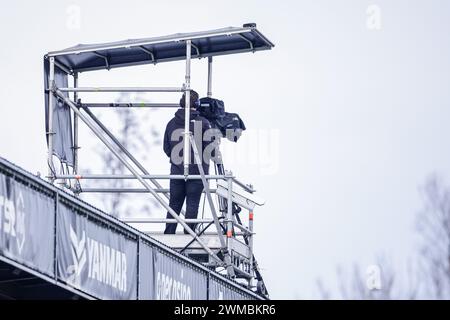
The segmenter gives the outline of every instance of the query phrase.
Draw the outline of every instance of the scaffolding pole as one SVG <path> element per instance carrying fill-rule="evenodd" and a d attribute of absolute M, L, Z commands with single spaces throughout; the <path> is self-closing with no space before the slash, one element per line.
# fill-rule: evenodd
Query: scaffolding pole
<path fill-rule="evenodd" d="M 74 121 L 73 119 L 74 127 L 74 144 L 73 149 L 74 161 L 73 172 L 76 174 L 78 171 L 78 151 L 79 147 L 78 142 L 78 116 L 75 112 L 74 115 Z M 74 87 L 77 88 L 78 86 L 78 73 L 74 73 L 73 75 L 74 81 Z M 78 93 L 74 91 L 74 103 L 77 103 L 78 97 Z"/>
<path fill-rule="evenodd" d="M 233 220 L 232 203 L 233 205 L 232 198 L 232 178 L 228 178 L 227 180 L 228 184 L 228 188 L 227 207 L 227 217 L 226 221 L 227 225 L 227 237 L 228 239 L 232 237 L 233 235 Z M 227 240 L 228 250 L 231 250 L 231 242 Z"/>
<path fill-rule="evenodd" d="M 57 89 L 62 92 L 184 92 L 186 88 L 182 87 L 77 87 L 79 88 L 71 87 L 62 87 Z"/>
<path fill-rule="evenodd" d="M 148 193 L 147 189 L 143 188 L 82 188 L 79 192 L 86 193 Z M 159 193 L 168 194 L 171 190 L 167 188 L 157 188 L 156 187 L 155 192 Z M 211 194 L 212 193 L 216 193 L 216 189 L 210 189 Z"/>
<path fill-rule="evenodd" d="M 49 92 L 48 107 L 48 130 L 47 134 L 48 144 L 48 161 L 47 159 L 49 170 L 48 179 L 50 183 L 53 183 L 54 177 L 56 173 L 53 161 L 53 134 L 54 136 L 53 127 L 53 112 L 54 102 L 55 98 L 51 91 Z M 49 77 L 48 81 L 50 89 L 53 90 L 55 86 L 55 58 L 50 56 L 49 63 Z"/>
<path fill-rule="evenodd" d="M 254 250 L 253 240 L 254 230 L 254 224 L 253 226 L 254 220 L 254 212 L 250 210 L 249 211 L 249 219 L 248 228 L 250 232 L 250 233 L 248 236 L 248 244 L 250 252 L 250 266 L 253 266 L 254 260 L 253 250 Z"/>
<path fill-rule="evenodd" d="M 138 224 L 147 223 L 174 223 L 178 222 L 174 219 L 170 219 L 164 218 L 163 219 L 157 218 L 126 218 L 120 220 L 126 223 Z M 209 223 L 214 221 L 211 219 L 185 219 L 183 220 L 187 223 Z"/>
<path fill-rule="evenodd" d="M 212 97 L 212 67 L 213 59 L 210 55 L 210 57 L 208 57 L 208 74 L 207 91 L 207 95 L 208 97 Z"/>
<path fill-rule="evenodd" d="M 185 114 L 184 137 L 184 147 L 183 151 L 184 161 L 184 175 L 186 178 L 189 174 L 190 154 L 190 145 L 189 147 L 190 141 L 189 139 L 190 135 L 190 127 L 189 129 L 190 121 L 190 97 L 191 93 L 190 88 L 190 80 L 191 58 L 191 40 L 186 40 L 186 64 L 185 83 L 184 87 L 186 91 L 185 94 Z"/>
<path fill-rule="evenodd" d="M 122 174 L 118 175 L 110 174 L 78 174 L 76 175 L 55 175 L 56 179 L 65 179 L 88 180 L 97 180 L 131 179 L 136 179 L 135 175 L 130 175 Z M 141 175 L 140 177 L 143 179 L 150 179 L 173 180 L 185 180 L 183 179 L 192 180 L 197 180 L 202 179 L 201 175 L 189 175 L 186 177 L 183 175 Z M 225 175 L 204 175 L 207 180 L 215 179 L 213 180 L 221 179 L 225 179 L 229 177 Z"/>
<path fill-rule="evenodd" d="M 81 103 L 80 106 L 84 108 L 84 107 L 95 108 L 150 108 L 178 108 L 180 107 L 179 103 L 144 103 L 134 102 L 131 102 L 127 103 Z"/>

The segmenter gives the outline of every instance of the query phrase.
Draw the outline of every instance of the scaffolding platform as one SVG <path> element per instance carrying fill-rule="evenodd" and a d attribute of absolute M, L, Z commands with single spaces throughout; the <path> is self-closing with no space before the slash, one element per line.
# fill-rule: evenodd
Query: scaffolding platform
<path fill-rule="evenodd" d="M 168 246 L 179 252 L 184 252 L 189 257 L 207 266 L 215 266 L 216 264 L 211 258 L 211 257 L 198 242 L 192 241 L 192 235 L 180 233 L 173 235 L 155 232 L 146 233 L 156 240 L 167 245 Z M 252 260 L 252 252 L 248 245 L 234 237 L 227 238 L 227 245 L 230 249 L 232 254 L 232 262 L 236 272 L 238 273 L 241 278 L 249 279 L 252 277 L 251 272 L 251 265 L 247 262 Z M 221 243 L 216 233 L 205 233 L 198 237 L 216 254 L 220 254 L 222 247 Z"/>
<path fill-rule="evenodd" d="M 144 193 L 156 200 L 168 214 L 169 218 L 156 221 L 140 221 L 144 223 L 178 223 L 188 234 L 170 236 L 153 233 L 149 235 L 170 247 L 178 254 L 184 254 L 202 263 L 203 267 L 215 270 L 223 270 L 229 278 L 246 283 L 246 287 L 267 297 L 268 293 L 254 255 L 253 246 L 253 224 L 255 207 L 263 205 L 265 201 L 254 194 L 253 187 L 238 180 L 231 171 L 225 171 L 219 149 L 214 150 L 218 156 L 213 161 L 218 174 L 208 175 L 203 171 L 202 158 L 194 140 L 194 132 L 190 131 L 191 90 L 191 59 L 207 58 L 208 72 L 206 91 L 207 97 L 212 98 L 212 75 L 213 57 L 242 53 L 253 53 L 274 48 L 274 44 L 259 31 L 253 22 L 239 27 L 230 27 L 199 32 L 181 33 L 165 36 L 95 44 L 82 44 L 63 50 L 48 52 L 44 57 L 46 129 L 48 152 L 48 180 L 73 194 L 77 198 L 82 192 L 101 193 Z M 91 103 L 83 101 L 80 94 L 87 93 L 103 94 L 112 92 L 184 93 L 184 123 L 182 136 L 183 152 L 183 175 L 153 175 L 90 110 L 97 107 L 127 108 L 154 107 L 174 108 L 179 107 L 179 103 L 142 103 L 133 101 L 117 103 Z M 83 87 L 78 86 L 80 73 L 98 70 L 175 61 L 185 60 L 184 80 L 182 84 L 169 87 Z M 203 229 L 195 229 L 196 223 L 183 218 L 185 211 L 177 212 L 169 205 L 169 190 L 162 187 L 160 180 L 195 179 L 201 181 L 209 210 L 205 213 L 210 220 Z M 81 120 L 130 174 L 126 175 L 106 174 L 83 174 L 80 170 L 78 152 L 80 148 L 78 124 Z M 143 189 L 111 188 L 86 188 L 84 182 L 91 179 L 99 180 L 122 179 L 133 179 L 142 185 Z M 67 229 L 73 241 L 80 238 L 79 230 Z M 196 163 L 199 175 L 191 175 L 189 167 Z M 55 155 L 63 166 L 59 171 L 55 165 Z M 75 219 L 69 214 L 65 213 L 67 221 Z M 248 216 L 244 219 L 239 215 L 248 211 Z M 69 77 L 73 78 L 73 86 L 69 87 Z M 133 222 L 124 220 L 123 223 L 133 226 Z M 63 213 L 72 210 L 62 207 Z M 76 249 L 74 255 L 82 259 Z M 211 187 L 210 182 L 216 183 L 215 189 Z M 191 159 L 191 150 L 196 159 Z M 221 137 L 216 139 L 219 146 Z M 76 271 L 77 266 L 73 264 L 72 268 Z M 214 227 L 216 233 L 210 233 Z"/>

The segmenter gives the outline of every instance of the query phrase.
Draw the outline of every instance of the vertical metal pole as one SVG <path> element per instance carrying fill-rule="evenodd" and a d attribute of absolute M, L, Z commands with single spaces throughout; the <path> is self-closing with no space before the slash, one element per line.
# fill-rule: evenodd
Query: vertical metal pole
<path fill-rule="evenodd" d="M 250 265 L 252 268 L 253 264 L 253 229 L 254 231 L 253 225 L 254 219 L 254 215 L 253 211 L 249 210 L 249 228 L 250 234 L 248 238 L 249 239 L 249 243 L 250 257 Z M 251 274 L 251 271 L 250 272 Z"/>
<path fill-rule="evenodd" d="M 210 300 L 210 288 L 211 274 L 209 270 L 208 269 L 207 276 L 207 293 L 206 300 Z"/>
<path fill-rule="evenodd" d="M 136 264 L 137 268 L 137 277 L 136 296 L 136 300 L 140 300 L 140 261 L 141 257 L 140 256 L 141 238 L 142 237 L 138 236 L 137 247 L 137 260 Z"/>
<path fill-rule="evenodd" d="M 78 173 L 78 148 L 79 150 L 78 141 L 78 116 L 75 112 L 74 115 L 74 162 L 74 166 L 73 168 L 74 174 Z M 74 73 L 73 78 L 74 76 L 74 88 L 78 88 L 78 73 Z M 75 90 L 74 95 L 74 100 L 75 104 L 77 104 L 78 96 L 78 94 Z"/>
<path fill-rule="evenodd" d="M 231 238 L 233 234 L 233 230 L 232 229 L 233 225 L 232 220 L 232 192 L 232 178 L 227 178 L 228 185 L 228 189 L 227 210 L 227 241 L 227 248 L 230 253 L 231 251 L 231 242 L 229 238 Z"/>
<path fill-rule="evenodd" d="M 57 272 L 58 264 L 58 258 L 57 260 L 58 254 L 58 236 L 57 238 L 58 226 L 59 206 L 59 193 L 57 190 L 55 193 L 55 197 L 54 226 L 54 237 L 53 241 L 54 241 L 53 245 L 54 245 L 53 249 L 53 254 L 54 262 L 53 260 L 54 277 L 55 281 L 57 279 L 58 271 Z"/>
<path fill-rule="evenodd" d="M 212 97 L 212 65 L 213 59 L 212 57 L 208 57 L 208 78 L 207 91 L 207 95 L 208 97 Z"/>
<path fill-rule="evenodd" d="M 47 131 L 48 139 L 48 157 L 49 175 L 48 173 L 49 178 L 49 182 L 53 183 L 54 179 L 54 174 L 55 174 L 54 170 L 53 157 L 53 134 L 54 136 L 53 127 L 53 109 L 55 97 L 53 92 L 55 85 L 55 81 L 54 77 L 55 73 L 55 64 L 54 57 L 49 57 L 49 89 L 48 112 L 48 133 Z"/>
<path fill-rule="evenodd" d="M 185 121 L 184 144 L 184 176 L 188 176 L 189 172 L 190 154 L 190 132 L 189 128 L 190 120 L 190 78 L 191 56 L 191 40 L 186 40 L 186 64 L 185 85 L 185 89 L 188 91 L 185 91 Z"/>

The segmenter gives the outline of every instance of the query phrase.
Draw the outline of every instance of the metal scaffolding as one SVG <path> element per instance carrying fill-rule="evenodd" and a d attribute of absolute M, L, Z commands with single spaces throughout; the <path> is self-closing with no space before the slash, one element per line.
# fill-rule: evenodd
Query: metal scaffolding
<path fill-rule="evenodd" d="M 224 268 L 229 276 L 236 279 L 244 279 L 250 288 L 262 293 L 267 293 L 253 253 L 253 227 L 254 207 L 263 204 L 262 200 L 255 196 L 253 187 L 237 180 L 231 172 L 225 172 L 222 166 L 215 175 L 206 175 L 201 164 L 200 156 L 189 128 L 190 119 L 191 65 L 191 58 L 207 57 L 208 65 L 207 96 L 212 97 L 212 70 L 213 56 L 270 49 L 274 45 L 259 32 L 253 23 L 240 28 L 227 28 L 216 30 L 154 38 L 122 41 L 110 44 L 86 45 L 49 53 L 45 57 L 49 64 L 48 81 L 48 123 L 47 127 L 49 182 L 74 181 L 76 186 L 70 189 L 77 195 L 83 192 L 90 193 L 148 193 L 162 205 L 173 219 L 155 219 L 135 218 L 124 221 L 131 224 L 140 223 L 160 223 L 177 222 L 187 231 L 189 235 L 163 235 L 152 232 L 153 237 L 193 257 L 203 254 L 204 263 L 213 268 Z M 176 108 L 179 104 L 171 103 L 83 103 L 79 97 L 82 92 L 102 93 L 107 92 L 148 92 L 152 93 L 185 92 L 184 150 L 193 150 L 200 175 L 189 175 L 190 152 L 183 152 L 184 175 L 153 175 L 133 156 L 92 112 L 89 108 L 128 108 L 139 107 Z M 78 87 L 80 72 L 151 63 L 157 63 L 176 60 L 185 60 L 185 72 L 184 83 L 178 87 Z M 198 179 L 202 181 L 205 195 L 211 214 L 211 219 L 185 219 L 178 215 L 168 204 L 169 190 L 162 187 L 158 180 L 162 179 Z M 79 172 L 79 123 L 80 119 L 109 150 L 129 171 L 130 175 L 84 174 Z M 55 131 L 53 127 L 54 107 L 56 100 L 61 102 L 73 113 L 73 174 L 57 173 L 53 162 Z M 143 188 L 82 188 L 80 181 L 88 179 L 133 179 L 139 181 Z M 55 78 L 55 67 L 74 77 L 74 87 L 58 87 Z M 233 211 L 233 203 L 248 210 L 248 223 L 244 226 L 238 214 Z M 188 223 L 202 223 L 208 225 L 197 232 L 190 227 Z M 213 195 L 219 197 L 219 209 L 214 206 Z M 215 225 L 216 233 L 205 232 L 210 225 Z M 216 181 L 217 188 L 210 188 L 210 180 Z M 128 53 L 131 58 L 120 60 Z M 73 93 L 73 100 L 69 98 L 68 92 Z M 167 52 L 162 49 L 168 47 Z M 195 54 L 190 51 L 194 48 Z"/>

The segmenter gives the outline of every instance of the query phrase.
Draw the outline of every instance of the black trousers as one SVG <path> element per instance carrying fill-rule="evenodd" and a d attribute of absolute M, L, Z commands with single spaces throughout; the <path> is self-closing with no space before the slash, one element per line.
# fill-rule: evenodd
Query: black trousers
<path fill-rule="evenodd" d="M 203 184 L 201 180 L 180 180 L 172 179 L 170 182 L 170 197 L 169 206 L 179 215 L 186 198 L 186 212 L 185 219 L 196 219 L 198 214 L 199 203 L 203 189 Z M 175 234 L 177 226 L 177 223 L 167 223 L 164 233 L 167 234 Z M 194 230 L 196 225 L 195 223 L 190 223 L 188 226 Z M 167 219 L 173 219 L 172 215 L 169 213 L 167 213 Z M 186 229 L 183 233 L 187 234 Z"/>

